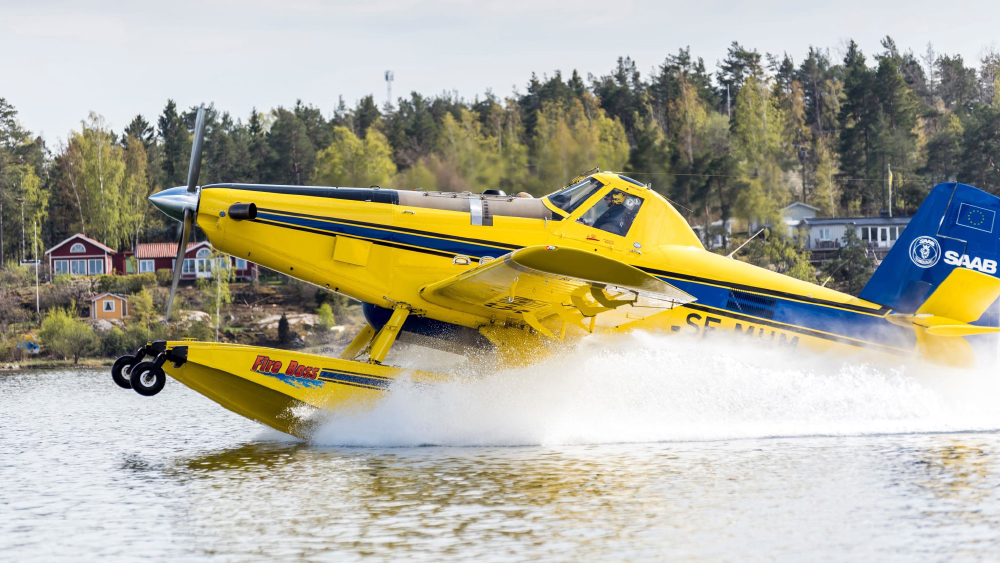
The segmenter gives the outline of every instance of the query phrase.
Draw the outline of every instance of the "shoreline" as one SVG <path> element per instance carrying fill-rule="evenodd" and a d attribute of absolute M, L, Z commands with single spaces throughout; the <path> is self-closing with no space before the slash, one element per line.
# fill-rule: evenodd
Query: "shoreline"
<path fill-rule="evenodd" d="M 26 371 L 40 369 L 81 368 L 97 368 L 110 367 L 114 364 L 114 359 L 98 357 L 88 357 L 86 358 L 80 358 L 79 362 L 75 363 L 71 360 L 53 360 L 49 359 L 41 360 L 29 360 L 17 362 L 10 362 L 0 363 L 0 372 Z"/>

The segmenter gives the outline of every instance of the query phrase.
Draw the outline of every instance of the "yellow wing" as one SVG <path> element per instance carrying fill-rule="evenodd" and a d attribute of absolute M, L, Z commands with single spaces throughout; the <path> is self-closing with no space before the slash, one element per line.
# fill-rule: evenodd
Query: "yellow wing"
<path fill-rule="evenodd" d="M 522 322 L 549 336 L 555 336 L 540 322 L 556 315 L 562 320 L 593 331 L 596 316 L 623 308 L 638 311 L 630 317 L 618 315 L 617 326 L 675 306 L 694 301 L 694 297 L 659 279 L 620 261 L 582 250 L 550 246 L 535 246 L 518 250 L 458 275 L 424 287 L 421 292 L 424 299 L 437 305 L 484 317 L 493 321 Z"/>

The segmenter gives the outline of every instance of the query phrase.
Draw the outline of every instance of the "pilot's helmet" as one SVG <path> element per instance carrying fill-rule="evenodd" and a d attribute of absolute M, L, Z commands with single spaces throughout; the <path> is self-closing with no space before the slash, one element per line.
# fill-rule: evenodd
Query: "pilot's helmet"
<path fill-rule="evenodd" d="M 626 194 L 619 190 L 614 190 L 609 194 L 611 198 L 614 205 L 622 205 L 626 200 Z"/>

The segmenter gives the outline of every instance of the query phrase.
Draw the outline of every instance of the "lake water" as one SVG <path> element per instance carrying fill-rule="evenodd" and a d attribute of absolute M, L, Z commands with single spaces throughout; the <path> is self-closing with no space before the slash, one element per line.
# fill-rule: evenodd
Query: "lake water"
<path fill-rule="evenodd" d="M 171 380 L 162 393 L 150 399 L 115 387 L 104 370 L 0 372 L 0 561 L 150 560 L 483 561 L 999 561 L 1000 549 L 1000 376 L 994 366 L 971 372 L 842 363 L 826 358 L 798 361 L 771 351 L 709 348 L 641 334 L 623 338 L 587 340 L 569 355 L 526 369 L 432 389 L 399 387 L 372 413 L 325 416 L 313 441 L 299 442 L 244 420 Z"/>

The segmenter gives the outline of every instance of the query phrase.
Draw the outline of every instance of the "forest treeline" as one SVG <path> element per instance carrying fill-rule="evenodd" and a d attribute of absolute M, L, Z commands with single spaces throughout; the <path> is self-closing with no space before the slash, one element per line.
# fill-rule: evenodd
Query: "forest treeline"
<path fill-rule="evenodd" d="M 774 221 L 780 208 L 797 199 L 819 208 L 824 215 L 872 215 L 884 210 L 888 171 L 892 167 L 893 214 L 911 214 L 933 184 L 954 179 L 1000 194 L 1000 55 L 993 49 L 972 63 L 948 54 L 904 52 L 887 36 L 880 52 L 867 56 L 851 41 L 836 59 L 826 49 L 810 48 L 801 60 L 761 53 L 734 42 L 715 70 L 684 48 L 644 76 L 630 58 L 622 58 L 607 76 L 532 76 L 523 91 L 502 98 L 490 92 L 469 102 L 455 94 L 427 96 L 415 92 L 380 108 L 370 95 L 348 108 L 342 98 L 331 113 L 304 103 L 238 116 L 209 105 L 201 183 L 232 182 L 381 187 L 452 191 L 496 189 L 544 195 L 591 167 L 626 172 L 673 200 L 694 224 L 727 219 Z M 120 133 L 112 130 L 98 113 L 90 113 L 60 146 L 51 146 L 20 124 L 14 107 L 0 97 L 0 261 L 32 257 L 34 241 L 40 252 L 78 231 L 119 249 L 146 241 L 171 239 L 173 226 L 146 203 L 147 194 L 185 183 L 196 108 L 181 109 L 170 99 L 157 117 L 137 115 Z"/>

